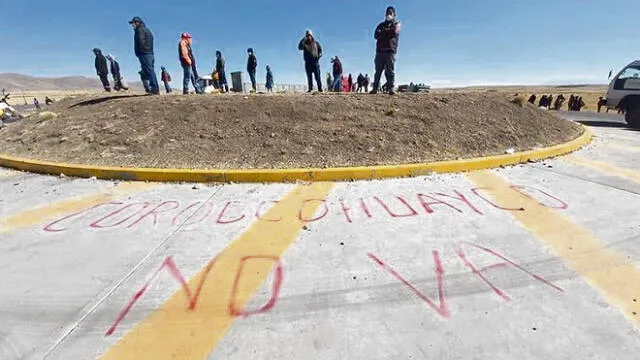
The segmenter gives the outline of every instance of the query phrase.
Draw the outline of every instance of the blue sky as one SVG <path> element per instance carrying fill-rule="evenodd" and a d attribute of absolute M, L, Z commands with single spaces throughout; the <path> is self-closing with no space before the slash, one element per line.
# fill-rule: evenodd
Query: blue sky
<path fill-rule="evenodd" d="M 375 43 L 372 36 L 374 28 L 383 17 L 388 2 L 377 0 L 328 0 L 322 1 L 274 0 L 192 1 L 185 7 L 181 1 L 121 0 L 97 1 L 63 0 L 12 1 L 12 15 L 4 17 L 0 38 L 3 45 L 0 72 L 26 73 L 37 76 L 94 75 L 92 48 L 98 47 L 117 56 L 128 80 L 137 80 L 138 63 L 133 53 L 133 33 L 128 21 L 133 16 L 141 16 L 155 35 L 156 65 L 165 65 L 173 75 L 175 87 L 182 76 L 176 54 L 180 32 L 189 31 L 194 37 L 193 47 L 201 74 L 213 68 L 215 50 L 220 49 L 227 60 L 227 71 L 245 70 L 247 47 L 253 47 L 259 60 L 258 78 L 264 81 L 264 65 L 271 65 L 277 83 L 306 83 L 301 55 L 296 47 L 306 28 L 311 28 L 326 52 L 321 67 L 324 75 L 330 68 L 329 57 L 339 55 L 347 72 L 372 74 Z M 480 84 L 606 83 L 609 68 L 617 69 L 640 56 L 640 23 L 637 16 L 640 6 L 638 0 L 589 1 L 585 0 L 458 0 L 443 1 L 422 0 L 397 0 L 394 5 L 403 24 L 397 63 L 398 82 L 422 82 L 441 87 Z"/>

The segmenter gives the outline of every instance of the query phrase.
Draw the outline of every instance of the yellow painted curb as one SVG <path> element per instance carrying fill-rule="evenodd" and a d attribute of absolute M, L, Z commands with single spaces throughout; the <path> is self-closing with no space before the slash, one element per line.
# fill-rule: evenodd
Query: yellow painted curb
<path fill-rule="evenodd" d="M 37 173 L 58 175 L 62 173 L 68 176 L 105 179 L 116 179 L 132 181 L 175 182 L 248 182 L 252 183 L 304 181 L 341 181 L 407 177 L 425 175 L 432 173 L 447 173 L 480 170 L 544 159 L 566 154 L 577 150 L 589 143 L 593 137 L 589 128 L 583 126 L 583 134 L 570 142 L 546 148 L 509 154 L 470 159 L 413 164 L 360 167 L 289 169 L 243 169 L 233 170 L 211 169 L 193 169 L 125 168 L 81 165 L 32 160 L 0 155 L 0 166 Z"/>

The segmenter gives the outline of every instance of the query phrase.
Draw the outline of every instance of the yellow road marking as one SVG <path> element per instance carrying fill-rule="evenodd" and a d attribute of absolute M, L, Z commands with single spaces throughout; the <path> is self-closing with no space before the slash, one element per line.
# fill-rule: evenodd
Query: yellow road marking
<path fill-rule="evenodd" d="M 274 265 L 274 261 L 252 261 L 250 270 L 243 270 L 241 283 L 235 284 L 236 276 L 243 257 L 254 256 L 280 258 L 294 241 L 304 224 L 300 219 L 311 219 L 322 202 L 309 200 L 325 199 L 333 187 L 333 183 L 315 183 L 308 185 L 299 185 L 261 217 L 271 219 L 283 218 L 280 222 L 256 221 L 216 257 L 216 261 L 208 275 L 206 266 L 188 282 L 190 288 L 195 289 L 207 277 L 202 286 L 198 304 L 193 310 L 189 310 L 189 301 L 182 290 L 176 291 L 163 305 L 125 335 L 101 357 L 106 360 L 141 359 L 204 359 L 212 351 L 231 325 L 235 317 L 229 310 L 233 287 L 235 295 L 233 301 L 235 308 L 242 309 L 269 275 Z"/>
<path fill-rule="evenodd" d="M 511 184 L 498 175 L 492 172 L 469 173 L 467 177 L 479 187 L 494 190 L 486 190 L 490 197 L 503 206 L 516 207 L 522 207 L 526 211 L 512 212 L 512 216 L 522 225 L 530 231 L 541 241 L 548 246 L 558 255 L 565 260 L 572 269 L 583 277 L 602 294 L 609 303 L 618 307 L 631 322 L 640 327 L 640 270 L 631 263 L 625 255 L 607 248 L 587 230 L 572 222 L 549 208 L 539 205 L 535 200 L 528 198 L 511 188 Z"/>
<path fill-rule="evenodd" d="M 133 193 L 156 186 L 157 184 L 138 182 L 133 182 L 129 183 L 122 183 L 115 187 L 109 187 L 108 190 L 102 190 L 101 193 L 85 197 L 68 199 L 40 207 L 24 211 L 4 218 L 0 218 L 0 234 L 4 234 L 43 223 L 47 219 L 58 217 L 112 200 L 127 194 Z"/>
<path fill-rule="evenodd" d="M 606 147 L 607 147 L 624 151 L 633 152 L 640 152 L 640 147 L 623 145 L 617 144 L 608 143 L 606 144 L 601 144 Z"/>
<path fill-rule="evenodd" d="M 607 174 L 622 177 L 636 182 L 640 182 L 640 172 L 628 169 L 618 167 L 605 162 L 597 161 L 592 160 L 581 157 L 573 156 L 566 156 L 559 159 L 573 164 L 600 171 Z"/>

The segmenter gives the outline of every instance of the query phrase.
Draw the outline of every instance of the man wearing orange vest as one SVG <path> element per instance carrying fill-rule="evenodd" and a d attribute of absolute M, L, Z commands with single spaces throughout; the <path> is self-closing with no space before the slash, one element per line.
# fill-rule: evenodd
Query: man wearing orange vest
<path fill-rule="evenodd" d="M 179 43 L 179 56 L 180 60 L 183 70 L 183 94 L 189 94 L 189 81 L 191 81 L 195 90 L 197 94 L 202 94 L 203 92 L 198 85 L 193 71 L 193 65 L 195 61 L 191 47 L 192 37 L 189 33 L 186 32 L 181 34 L 181 39 Z"/>

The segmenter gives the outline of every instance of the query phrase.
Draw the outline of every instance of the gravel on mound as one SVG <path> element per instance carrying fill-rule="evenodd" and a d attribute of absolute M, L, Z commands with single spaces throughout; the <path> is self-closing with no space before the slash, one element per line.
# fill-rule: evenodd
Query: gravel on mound
<path fill-rule="evenodd" d="M 414 163 L 502 154 L 509 149 L 520 151 L 562 143 L 577 138 L 583 131 L 579 125 L 558 118 L 529 104 L 517 105 L 508 96 L 489 93 L 375 95 L 363 94 L 270 95 L 134 96 L 118 96 L 69 100 L 58 103 L 48 109 L 58 114 L 57 118 L 33 116 L 0 130 L 0 153 L 27 158 L 73 163 L 133 167 L 208 168 L 275 168 L 348 166 Z"/>

